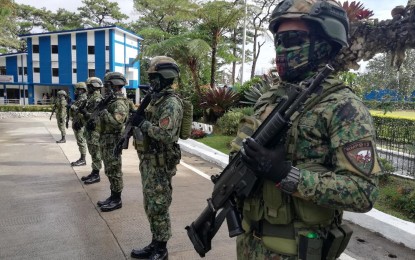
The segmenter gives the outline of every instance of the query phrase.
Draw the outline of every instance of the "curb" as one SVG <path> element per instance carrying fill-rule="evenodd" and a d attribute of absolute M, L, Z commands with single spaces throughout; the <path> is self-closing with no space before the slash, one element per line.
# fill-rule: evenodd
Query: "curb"
<path fill-rule="evenodd" d="M 384 213 L 373 208 L 370 212 L 364 213 L 344 212 L 344 219 L 356 224 L 373 232 L 377 232 L 386 238 L 397 243 L 401 243 L 407 247 L 415 250 L 415 223 L 409 222 Z M 182 140 L 180 138 L 179 142 L 181 149 L 186 152 L 196 155 L 207 161 L 211 162 L 223 168 L 227 167 L 228 161 L 228 156 L 225 154 L 199 142 L 192 139 Z"/>

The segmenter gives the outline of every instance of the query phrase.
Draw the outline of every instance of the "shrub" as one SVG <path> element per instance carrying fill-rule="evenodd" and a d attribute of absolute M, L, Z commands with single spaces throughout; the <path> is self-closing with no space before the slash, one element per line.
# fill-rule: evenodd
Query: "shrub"
<path fill-rule="evenodd" d="M 202 138 L 206 136 L 206 134 L 203 130 L 199 129 L 192 129 L 191 133 L 190 138 L 194 139 L 198 139 Z"/>
<path fill-rule="evenodd" d="M 52 110 L 53 105 L 24 105 L 26 106 L 20 105 L 0 105 L 0 112 L 12 112 L 10 111 L 17 112 L 51 112 Z"/>
<path fill-rule="evenodd" d="M 215 123 L 218 118 L 222 116 L 225 112 L 233 106 L 238 103 L 239 99 L 239 94 L 229 88 L 215 88 L 217 87 L 208 89 L 204 94 L 203 93 L 201 107 L 205 109 L 207 117 L 205 121 L 207 123 Z"/>
<path fill-rule="evenodd" d="M 219 129 L 218 131 L 225 135 L 231 136 L 235 136 L 237 132 L 239 123 L 242 117 L 246 115 L 248 116 L 252 115 L 254 111 L 252 107 L 246 107 L 244 108 L 236 108 L 232 109 L 226 113 L 220 118 L 218 120 L 216 125 Z"/>

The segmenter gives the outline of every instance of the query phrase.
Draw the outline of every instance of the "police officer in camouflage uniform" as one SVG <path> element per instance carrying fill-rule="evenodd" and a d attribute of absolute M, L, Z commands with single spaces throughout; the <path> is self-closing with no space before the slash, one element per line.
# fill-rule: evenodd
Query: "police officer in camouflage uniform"
<path fill-rule="evenodd" d="M 75 102 L 71 105 L 69 110 L 72 121 L 72 128 L 74 132 L 75 138 L 77 142 L 78 148 L 80 152 L 80 157 L 77 161 L 71 162 L 71 166 L 82 166 L 87 164 L 85 159 L 87 146 L 85 134 L 85 128 L 82 122 L 82 118 L 83 116 L 80 110 L 86 102 L 87 98 L 87 88 L 85 82 L 79 82 L 75 84 L 76 98 Z"/>
<path fill-rule="evenodd" d="M 168 259 L 167 242 L 171 236 L 171 226 L 169 213 L 168 209 L 172 201 L 172 178 L 177 172 L 176 166 L 180 161 L 181 155 L 178 143 L 180 128 L 183 115 L 183 108 L 181 100 L 174 93 L 172 86 L 174 81 L 179 75 L 179 69 L 176 63 L 172 58 L 164 56 L 157 56 L 151 60 L 149 69 L 147 71 L 151 86 L 155 90 L 151 101 L 145 112 L 145 117 L 139 117 L 135 116 L 132 124 L 138 127 L 134 131 L 134 143 L 140 162 L 139 168 L 141 173 L 145 212 L 150 223 L 150 227 L 152 234 L 152 242 L 147 246 L 141 249 L 133 249 L 130 255 L 134 258 L 143 259 Z"/>
<path fill-rule="evenodd" d="M 244 122 L 232 144 L 233 149 L 231 156 L 241 147 L 242 162 L 259 177 L 259 185 L 249 197 L 239 202 L 242 215 L 242 226 L 245 232 L 237 238 L 237 259 L 334 259 L 342 253 L 347 244 L 351 231 L 342 221 L 342 211 L 367 212 L 372 208 L 378 194 L 378 176 L 382 173 L 377 158 L 375 143 L 375 129 L 369 112 L 360 99 L 348 88 L 331 75 L 322 83 L 323 91 L 320 95 L 314 95 L 306 102 L 304 110 L 291 118 L 292 125 L 287 135 L 286 141 L 271 148 L 262 146 L 250 137 L 254 130 L 278 104 L 288 92 L 299 86 L 300 82 L 308 79 L 334 58 L 342 47 L 347 45 L 348 21 L 346 13 L 335 1 L 303 0 L 285 0 L 278 4 L 271 16 L 269 29 L 274 35 L 275 42 L 277 70 L 282 81 L 278 86 L 272 86 L 269 92 L 263 94 L 254 107 L 255 113 L 253 118 L 245 118 Z"/>
<path fill-rule="evenodd" d="M 97 129 L 100 135 L 100 142 L 101 154 L 104 164 L 105 173 L 109 180 L 110 184 L 111 195 L 105 200 L 96 202 L 103 212 L 112 211 L 122 207 L 121 193 L 123 188 L 122 165 L 121 157 L 115 157 L 112 151 L 120 138 L 126 122 L 128 120 L 129 108 L 128 100 L 127 99 L 122 92 L 122 88 L 127 84 L 127 81 L 123 74 L 118 72 L 108 72 L 104 78 L 104 85 L 109 95 L 113 95 L 113 97 L 104 110 L 100 113 L 97 125 Z"/>
<path fill-rule="evenodd" d="M 91 156 L 92 162 L 91 166 L 92 170 L 90 174 L 86 176 L 81 177 L 81 180 L 87 185 L 95 183 L 100 182 L 100 176 L 99 172 L 102 167 L 102 162 L 100 144 L 99 132 L 95 129 L 90 129 L 86 128 L 86 140 L 89 152 Z M 83 123 L 85 126 L 87 122 L 91 117 L 91 115 L 95 109 L 102 100 L 101 90 L 103 87 L 102 80 L 96 77 L 91 77 L 87 79 L 86 84 L 88 91 L 88 98 L 86 103 L 84 107 L 81 111 L 83 115 Z"/>
<path fill-rule="evenodd" d="M 61 133 L 61 140 L 55 142 L 58 143 L 66 143 L 66 140 L 65 135 L 66 137 L 65 121 L 67 114 L 67 104 L 68 106 L 67 99 L 67 93 L 63 90 L 59 90 L 57 93 L 56 106 L 56 116 L 58 127 Z"/>

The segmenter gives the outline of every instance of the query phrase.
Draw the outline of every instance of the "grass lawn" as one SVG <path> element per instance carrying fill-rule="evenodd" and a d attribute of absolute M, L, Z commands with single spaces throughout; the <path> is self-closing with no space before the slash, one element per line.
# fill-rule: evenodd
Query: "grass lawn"
<path fill-rule="evenodd" d="M 415 205 L 413 206 L 414 211 L 412 214 L 404 212 L 396 208 L 392 205 L 392 201 L 403 201 L 403 205 L 408 204 L 415 204 L 415 185 L 415 181 L 407 179 L 403 179 L 395 176 L 391 176 L 388 180 L 380 185 L 380 193 L 378 199 L 373 207 L 383 212 L 407 221 L 415 222 Z M 230 147 L 229 145 L 231 141 L 235 137 L 231 136 L 226 136 L 214 134 L 215 135 L 210 135 L 200 139 L 195 140 L 200 142 L 224 153 L 229 154 Z M 400 194 L 401 192 L 407 190 L 405 191 L 412 190 L 412 196 L 409 194 Z M 414 198 L 405 203 L 408 197 Z M 415 118 L 415 112 L 414 115 Z"/>
<path fill-rule="evenodd" d="M 370 113 L 373 115 L 382 115 L 386 116 L 391 117 L 395 117 L 409 119 L 414 119 L 415 121 L 415 112 L 414 110 L 402 111 L 398 111 L 388 112 L 384 115 L 384 111 L 380 110 L 370 110 Z"/>

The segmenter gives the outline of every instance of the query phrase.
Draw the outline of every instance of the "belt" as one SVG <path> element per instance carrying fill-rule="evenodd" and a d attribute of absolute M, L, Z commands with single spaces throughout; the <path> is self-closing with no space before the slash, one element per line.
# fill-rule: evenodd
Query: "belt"
<path fill-rule="evenodd" d="M 276 224 L 272 224 L 265 220 L 262 220 L 258 221 L 251 221 L 250 227 L 252 233 L 254 237 L 260 240 L 261 240 L 262 236 L 267 236 L 278 237 L 288 239 L 295 239 L 295 229 L 293 224 L 281 225 Z"/>

